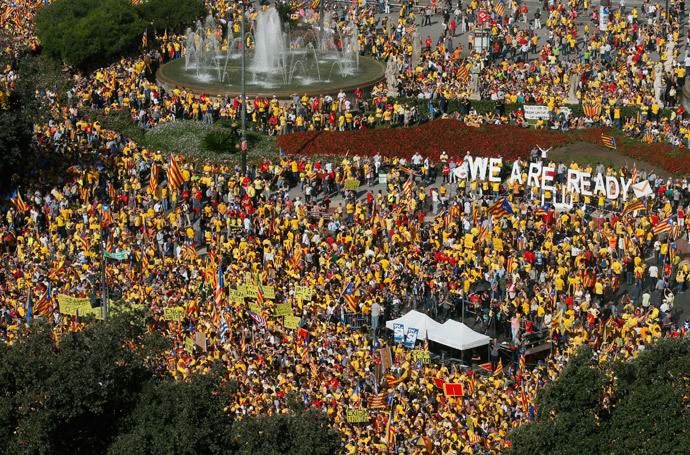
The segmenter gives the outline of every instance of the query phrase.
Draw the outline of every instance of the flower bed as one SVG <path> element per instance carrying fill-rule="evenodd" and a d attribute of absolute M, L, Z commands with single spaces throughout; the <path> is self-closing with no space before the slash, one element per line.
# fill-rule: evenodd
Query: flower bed
<path fill-rule="evenodd" d="M 587 142 L 602 145 L 601 134 L 612 135 L 616 138 L 619 153 L 639 161 L 643 161 L 675 174 L 690 174 L 690 152 L 687 148 L 658 143 L 646 144 L 624 137 L 619 131 L 606 128 L 597 128 L 569 131 L 525 129 L 507 125 L 485 125 L 478 128 L 469 126 L 457 120 L 441 119 L 419 126 L 403 128 L 370 129 L 341 132 L 307 131 L 278 137 L 278 146 L 288 154 L 305 156 L 318 155 L 349 155 L 371 156 L 378 155 L 410 159 L 417 151 L 435 161 L 444 150 L 451 156 L 462 157 L 469 151 L 473 156 L 503 157 L 508 160 L 527 157 L 534 146 L 538 145 L 544 148 L 557 147 L 576 142 Z"/>
<path fill-rule="evenodd" d="M 378 153 L 384 156 L 411 158 L 417 151 L 436 161 L 443 150 L 453 156 L 464 156 L 467 151 L 476 156 L 500 156 L 510 160 L 527 156 L 532 148 L 537 144 L 545 148 L 563 145 L 573 141 L 568 135 L 559 131 L 539 130 L 531 130 L 505 125 L 488 125 L 478 128 L 467 126 L 462 122 L 450 119 L 443 119 L 408 128 L 369 129 L 340 132 L 305 131 L 278 137 L 278 144 L 287 154 L 304 155 L 344 155 L 348 152 L 353 155 L 373 156 Z"/>

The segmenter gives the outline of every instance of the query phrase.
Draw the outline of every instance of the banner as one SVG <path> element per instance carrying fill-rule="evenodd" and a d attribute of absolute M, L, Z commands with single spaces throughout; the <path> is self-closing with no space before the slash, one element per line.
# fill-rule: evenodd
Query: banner
<path fill-rule="evenodd" d="M 245 292 L 234 289 L 228 289 L 228 298 L 231 302 L 240 304 L 244 303 L 244 293 Z"/>
<path fill-rule="evenodd" d="M 370 418 L 368 410 L 364 409 L 348 409 L 346 412 L 346 416 L 348 423 L 362 423 L 369 422 Z"/>
<path fill-rule="evenodd" d="M 257 303 L 253 302 L 252 302 L 248 304 L 248 306 L 250 311 L 258 315 L 262 314 L 262 311 L 260 306 Z"/>
<path fill-rule="evenodd" d="M 184 316 L 184 308 L 180 307 L 170 307 L 164 309 L 164 319 L 170 321 L 177 321 L 181 320 Z"/>
<path fill-rule="evenodd" d="M 380 350 L 381 362 L 383 366 L 383 370 L 386 370 L 392 367 L 392 357 L 391 348 L 389 347 L 385 347 Z"/>
<path fill-rule="evenodd" d="M 305 301 L 311 301 L 312 297 L 312 291 L 311 287 L 305 286 L 295 286 L 294 295 L 297 298 L 301 298 Z"/>
<path fill-rule="evenodd" d="M 258 286 L 256 285 L 246 284 L 244 285 L 245 297 L 252 298 L 256 298 L 258 291 Z"/>
<path fill-rule="evenodd" d="M 101 308 L 92 308 L 90 298 L 83 298 L 73 297 L 63 294 L 58 294 L 58 299 L 59 311 L 61 314 L 77 316 L 77 312 L 80 317 L 93 317 L 97 319 L 102 319 L 102 315 Z"/>
<path fill-rule="evenodd" d="M 282 316 L 288 316 L 292 315 L 292 307 L 290 303 L 285 303 L 283 304 L 279 304 L 275 305 L 274 310 L 274 315 L 279 317 Z"/>
<path fill-rule="evenodd" d="M 118 260 L 123 260 L 127 259 L 129 255 L 129 251 L 121 251 L 123 252 L 113 253 L 109 253 L 107 252 L 103 255 L 107 258 Z"/>
<path fill-rule="evenodd" d="M 264 298 L 267 299 L 275 299 L 275 288 L 272 286 L 263 286 L 263 290 Z"/>
<path fill-rule="evenodd" d="M 395 323 L 394 325 L 393 323 L 394 337 L 394 342 L 396 343 L 400 343 L 404 341 L 404 326 L 401 324 Z"/>
<path fill-rule="evenodd" d="M 548 120 L 549 116 L 548 106 L 544 105 L 524 105 L 524 110 L 525 118 L 529 120 Z M 559 107 L 561 112 L 568 117 L 570 116 L 572 112 L 570 108 L 566 107 Z"/>
<path fill-rule="evenodd" d="M 206 333 L 201 331 L 195 333 L 195 342 L 194 344 L 200 348 L 203 352 L 207 352 Z"/>
<path fill-rule="evenodd" d="M 463 395 L 462 384 L 458 383 L 445 383 L 443 384 L 444 394 L 447 396 L 461 396 Z"/>
<path fill-rule="evenodd" d="M 422 362 L 422 364 L 430 364 L 430 355 L 429 351 L 423 350 L 413 350 L 411 352 L 414 364 L 415 363 Z"/>
<path fill-rule="evenodd" d="M 417 339 L 418 333 L 418 329 L 416 328 L 408 328 L 407 334 L 406 334 L 404 346 L 408 348 L 413 348 L 415 345 Z"/>
<path fill-rule="evenodd" d="M 300 317 L 294 316 L 288 315 L 290 316 L 284 316 L 283 322 L 283 326 L 288 329 L 297 329 L 300 323 L 301 319 Z"/>
<path fill-rule="evenodd" d="M 360 181 L 358 180 L 352 179 L 348 179 L 345 181 L 344 190 L 358 191 L 360 185 Z"/>
<path fill-rule="evenodd" d="M 190 354 L 192 354 L 194 350 L 194 341 L 191 337 L 187 337 L 185 338 L 184 349 Z"/>

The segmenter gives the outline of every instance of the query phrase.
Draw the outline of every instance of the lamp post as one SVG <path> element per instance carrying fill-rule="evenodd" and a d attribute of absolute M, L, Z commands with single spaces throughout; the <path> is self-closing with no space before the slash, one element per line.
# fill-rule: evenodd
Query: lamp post
<path fill-rule="evenodd" d="M 241 34 L 242 42 L 241 65 L 241 137 L 242 171 L 242 176 L 245 177 L 247 170 L 247 152 L 246 129 L 246 56 L 245 17 L 245 0 L 240 0 L 241 6 Z"/>

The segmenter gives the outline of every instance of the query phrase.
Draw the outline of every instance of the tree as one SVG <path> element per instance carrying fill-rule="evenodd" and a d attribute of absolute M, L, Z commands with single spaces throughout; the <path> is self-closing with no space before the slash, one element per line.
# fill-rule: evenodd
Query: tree
<path fill-rule="evenodd" d="M 51 5 L 41 8 L 36 17 L 37 34 L 41 40 L 45 53 L 53 59 L 86 69 L 104 65 L 125 52 L 135 52 L 141 45 L 142 34 L 156 27 L 168 27 L 172 29 L 181 23 L 195 19 L 203 15 L 204 9 L 202 0 L 151 0 L 135 6 L 128 0 L 55 0 Z"/>
<path fill-rule="evenodd" d="M 315 409 L 305 411 L 303 406 L 293 395 L 290 400 L 291 415 L 279 414 L 274 414 L 270 416 L 237 420 L 233 427 L 234 442 L 233 453 L 240 455 L 262 454 L 269 455 L 289 454 L 294 455 L 330 455 L 335 453 L 339 450 L 341 441 L 340 434 L 328 427 L 328 419 L 326 415 Z"/>
<path fill-rule="evenodd" d="M 0 175 L 8 176 L 18 172 L 21 164 L 25 162 L 31 149 L 33 133 L 33 120 L 35 120 L 39 110 L 35 95 L 35 82 L 38 71 L 38 65 L 35 58 L 26 50 L 15 57 L 4 55 L 0 61 L 0 66 L 13 68 L 17 72 L 18 77 L 12 90 L 6 93 L 3 92 L 0 101 Z M 3 190 L 11 190 L 10 185 L 16 183 L 5 177 L 2 181 Z"/>
<path fill-rule="evenodd" d="M 315 410 L 307 412 L 292 399 L 292 413 L 238 420 L 226 411 L 235 401 L 236 385 L 226 379 L 226 371 L 219 363 L 211 364 L 205 374 L 194 374 L 182 381 L 177 381 L 165 371 L 165 354 L 170 349 L 169 341 L 146 330 L 150 320 L 144 310 L 113 311 L 108 321 L 93 323 L 80 332 L 63 334 L 57 345 L 53 339 L 50 324 L 35 320 L 31 328 L 20 333 L 20 341 L 12 345 L 0 344 L 0 446 L 6 454 L 153 454 L 260 454 L 329 455 L 337 452 L 340 445 L 340 434 L 329 428 L 327 416 Z"/>
<path fill-rule="evenodd" d="M 191 23 L 192 20 L 202 18 L 206 12 L 203 0 L 157 0 L 145 2 L 137 6 L 140 13 L 151 25 L 153 29 L 157 30 L 161 35 L 166 28 L 169 33 L 183 31 L 182 26 L 186 23 Z"/>
<path fill-rule="evenodd" d="M 229 393 L 218 393 L 221 375 L 216 372 L 205 375 L 196 374 L 183 382 L 170 379 L 149 382 L 145 387 L 124 429 L 108 450 L 108 455 L 147 454 L 219 454 L 226 453 L 231 444 L 231 431 L 232 420 L 223 409 L 230 404 Z"/>
<path fill-rule="evenodd" d="M 36 19 L 37 33 L 47 55 L 54 59 L 83 68 L 99 66 L 104 64 L 114 57 L 127 50 L 135 50 L 147 24 L 129 0 L 57 0 L 50 5 L 39 10 Z"/>
<path fill-rule="evenodd" d="M 690 383 L 687 378 L 690 367 L 690 342 L 686 339 L 661 340 L 631 361 L 600 365 L 593 358 L 590 346 L 582 346 L 569 362 L 557 380 L 539 391 L 536 402 L 537 412 L 535 422 L 519 427 L 509 438 L 512 444 L 511 455 L 542 453 L 565 454 L 599 453 L 622 454 L 636 453 L 657 454 L 680 453 L 682 447 L 690 447 L 689 419 L 687 410 L 690 403 Z"/>
<path fill-rule="evenodd" d="M 105 323 L 95 323 L 78 333 L 67 333 L 60 340 L 59 346 L 54 342 L 49 324 L 36 321 L 31 329 L 21 334 L 22 341 L 12 345 L 0 345 L 0 388 L 2 395 L 0 402 L 0 444 L 7 449 L 7 453 L 34 453 L 39 454 L 62 453 L 84 454 L 103 453 L 117 433 L 120 420 L 130 412 L 145 384 L 153 378 L 158 365 L 152 361 L 167 345 L 160 336 L 146 334 L 143 314 L 124 312 Z"/>

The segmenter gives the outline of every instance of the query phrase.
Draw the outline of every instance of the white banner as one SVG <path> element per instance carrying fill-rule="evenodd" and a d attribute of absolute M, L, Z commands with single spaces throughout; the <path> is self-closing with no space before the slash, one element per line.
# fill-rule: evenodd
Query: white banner
<path fill-rule="evenodd" d="M 539 120 L 537 119 L 548 120 L 549 116 L 548 106 L 544 105 L 524 105 L 525 118 L 529 120 Z M 560 111 L 565 115 L 569 117 L 571 114 L 571 109 L 567 107 L 559 107 Z"/>

